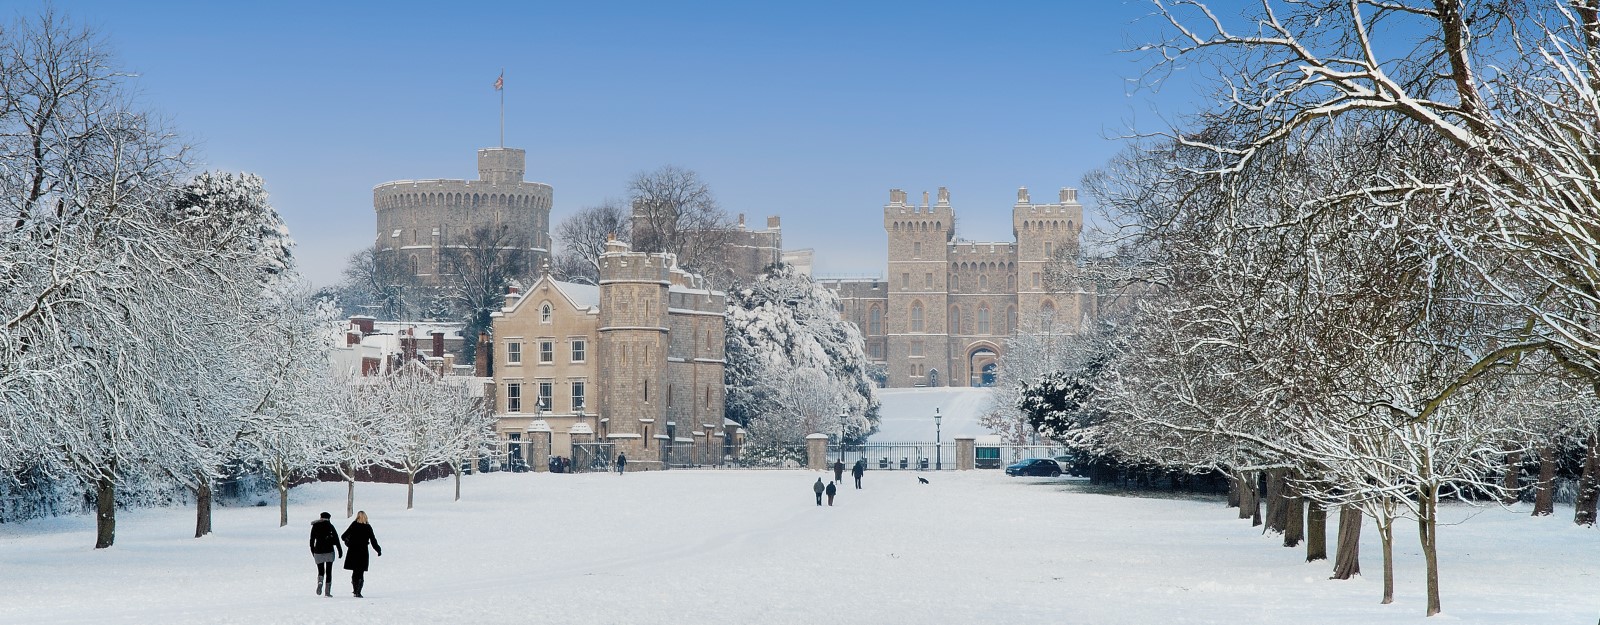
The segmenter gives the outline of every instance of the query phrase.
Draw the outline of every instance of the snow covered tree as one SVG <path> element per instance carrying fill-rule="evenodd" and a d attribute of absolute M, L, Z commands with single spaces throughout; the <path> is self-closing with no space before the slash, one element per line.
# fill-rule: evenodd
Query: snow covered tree
<path fill-rule="evenodd" d="M 770 444 L 801 445 L 809 432 L 799 430 L 829 422 L 837 424 L 840 412 L 848 414 L 844 424 L 845 442 L 858 442 L 877 430 L 879 400 L 868 372 L 863 339 L 854 325 L 839 316 L 837 296 L 785 264 L 772 269 L 751 284 L 729 295 L 725 356 L 726 410 L 729 417 L 750 429 L 753 438 L 760 429 Z M 839 432 L 836 424 L 823 433 Z"/>
<path fill-rule="evenodd" d="M 449 462 L 459 463 L 465 454 L 483 448 L 491 439 L 492 415 L 484 410 L 481 399 L 472 397 L 465 385 L 444 382 L 432 371 L 418 361 L 411 361 L 395 373 L 385 377 L 376 388 L 382 411 L 378 426 L 385 434 L 388 447 L 384 463 L 407 475 L 407 509 L 413 508 L 415 479 L 423 470 Z"/>

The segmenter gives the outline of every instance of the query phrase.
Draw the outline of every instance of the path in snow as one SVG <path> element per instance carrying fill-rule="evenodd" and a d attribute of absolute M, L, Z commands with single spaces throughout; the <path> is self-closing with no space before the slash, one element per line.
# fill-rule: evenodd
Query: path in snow
<path fill-rule="evenodd" d="M 814 506 L 810 489 L 816 471 L 702 471 L 594 475 L 494 474 L 466 478 L 463 502 L 452 502 L 449 479 L 418 485 L 418 508 L 406 512 L 402 486 L 360 484 L 357 505 L 370 513 L 385 555 L 375 558 L 364 601 L 353 599 L 343 570 L 333 599 L 313 596 L 314 569 L 305 547 L 310 522 L 321 509 L 343 516 L 343 486 L 334 483 L 296 488 L 288 527 L 277 528 L 277 506 L 218 509 L 215 536 L 193 540 L 191 509 L 122 512 L 114 549 L 94 551 L 92 518 L 78 517 L 0 526 L 0 623 L 680 623 L 698 625 L 773 623 L 941 624 L 946 623 L 1592 623 L 1600 607 L 1593 590 L 1600 570 L 1600 531 L 1572 527 L 1569 506 L 1552 518 L 1533 519 L 1520 512 L 1450 506 L 1440 535 L 1445 615 L 1423 619 L 1421 563 L 1412 532 L 1399 532 L 1396 604 L 1380 606 L 1379 552 L 1370 523 L 1363 544 L 1365 579 L 1328 581 L 1328 563 L 1303 563 L 1303 549 L 1285 549 L 1212 499 L 1155 499 L 1090 494 L 1075 480 L 1011 479 L 993 471 L 925 474 L 933 484 L 919 485 L 912 474 L 868 471 L 863 492 L 846 487 L 833 508 Z"/>

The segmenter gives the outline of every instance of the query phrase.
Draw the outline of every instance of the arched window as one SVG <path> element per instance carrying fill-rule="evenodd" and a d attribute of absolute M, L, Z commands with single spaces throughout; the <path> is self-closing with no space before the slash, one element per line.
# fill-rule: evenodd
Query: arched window
<path fill-rule="evenodd" d="M 1016 331 L 1017 323 L 1017 314 L 1015 306 L 1007 306 L 1005 325 L 1001 330 L 1001 334 L 1010 334 Z"/>
<path fill-rule="evenodd" d="M 547 301 L 542 303 L 540 311 L 540 318 L 541 322 L 546 324 L 551 323 L 553 309 L 551 303 Z"/>
<path fill-rule="evenodd" d="M 1010 290 L 1015 290 L 1016 286 L 1015 282 L 1016 276 L 1013 274 L 1008 274 L 1008 283 L 1007 288 Z"/>
<path fill-rule="evenodd" d="M 985 290 L 988 288 L 987 274 L 980 274 L 979 279 L 979 287 L 980 291 Z"/>
<path fill-rule="evenodd" d="M 420 275 L 420 261 L 416 255 L 412 255 L 410 258 L 410 270 L 413 275 Z"/>
<path fill-rule="evenodd" d="M 869 335 L 882 335 L 882 312 L 875 304 L 871 309 L 869 315 Z"/>
<path fill-rule="evenodd" d="M 911 310 L 911 332 L 923 332 L 924 322 L 923 307 L 920 302 L 913 302 Z"/>
<path fill-rule="evenodd" d="M 950 290 L 954 292 L 955 291 L 959 291 L 959 276 L 952 274 L 950 277 Z"/>
<path fill-rule="evenodd" d="M 949 313 L 949 333 L 953 335 L 960 334 L 961 330 L 960 324 L 961 318 L 961 313 L 959 307 L 951 306 Z"/>
<path fill-rule="evenodd" d="M 985 335 L 989 334 L 990 327 L 989 318 L 989 306 L 985 303 L 980 305 L 977 314 L 977 333 L 981 335 Z"/>

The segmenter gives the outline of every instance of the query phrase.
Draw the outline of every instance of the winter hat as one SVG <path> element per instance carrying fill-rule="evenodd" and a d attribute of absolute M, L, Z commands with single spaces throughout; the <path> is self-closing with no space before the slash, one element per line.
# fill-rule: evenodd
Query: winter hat
<path fill-rule="evenodd" d="M 331 519 L 331 514 L 328 512 L 322 512 L 319 516 L 323 519 Z"/>

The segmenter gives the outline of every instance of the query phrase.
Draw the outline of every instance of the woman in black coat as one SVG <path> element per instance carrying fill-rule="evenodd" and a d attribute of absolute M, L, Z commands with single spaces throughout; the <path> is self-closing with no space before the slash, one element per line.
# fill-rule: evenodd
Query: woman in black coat
<path fill-rule="evenodd" d="M 367 547 L 369 541 L 376 555 L 381 556 L 381 547 L 376 540 L 365 511 L 359 511 L 354 522 L 344 531 L 341 537 L 346 547 L 345 569 L 352 571 L 352 584 L 355 598 L 363 598 L 361 593 L 364 583 L 364 574 L 368 569 L 369 561 Z"/>

